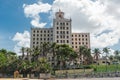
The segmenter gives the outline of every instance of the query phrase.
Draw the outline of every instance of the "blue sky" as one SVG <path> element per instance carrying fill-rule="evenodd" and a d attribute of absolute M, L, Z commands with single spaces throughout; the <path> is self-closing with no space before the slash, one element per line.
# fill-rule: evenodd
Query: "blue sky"
<path fill-rule="evenodd" d="M 87 32 L 91 33 L 91 47 L 94 48 L 96 47 L 97 48 L 109 47 L 115 50 L 118 49 L 120 50 L 120 36 L 117 34 L 119 34 L 120 26 L 119 27 L 120 19 L 120 15 L 119 17 L 120 9 L 119 10 L 120 1 L 118 0 L 111 1 L 109 0 L 80 0 L 35 0 L 0 0 L 0 49 L 2 48 L 6 48 L 4 49 L 15 51 L 15 46 L 20 47 L 25 45 L 20 45 L 18 44 L 23 43 L 27 42 L 21 39 L 17 40 L 13 40 L 15 37 L 16 39 L 18 35 L 24 36 L 25 31 L 27 31 L 28 35 L 30 34 L 30 28 L 33 27 L 40 27 L 34 23 L 30 23 L 33 21 L 37 22 L 36 21 L 38 18 L 39 20 L 39 24 L 44 23 L 46 23 L 47 24 L 41 27 L 44 27 L 51 27 L 52 19 L 54 18 L 53 16 L 56 11 L 58 11 L 59 7 L 62 11 L 64 11 L 66 15 L 64 16 L 67 18 L 72 18 L 72 26 L 73 32 Z M 34 12 L 38 12 L 38 14 L 28 10 L 35 9 L 37 10 Z M 36 9 L 39 7 L 42 9 L 40 10 L 46 10 L 42 12 Z M 36 15 L 31 17 L 30 15 Z M 44 5 L 44 7 L 40 6 L 42 5 Z M 39 16 L 39 18 L 37 17 L 36 19 L 36 16 Z M 25 5 L 24 7 L 22 6 Z M 27 46 L 29 43 L 28 41 L 28 43 Z M 112 9 L 112 13 L 111 11 Z"/>
<path fill-rule="evenodd" d="M 10 1 L 6 0 L 0 0 L 0 29 L 1 27 L 0 32 L 0 49 L 4 48 L 8 50 L 12 50 L 12 52 L 15 44 L 15 43 L 12 39 L 16 33 L 17 32 L 21 32 L 21 33 L 25 31 L 26 30 L 30 31 L 30 28 L 33 27 L 30 23 L 30 18 L 26 18 L 24 13 L 23 4 L 32 4 L 38 1 L 39 0 L 8 0 Z M 49 24 L 50 20 L 49 19 L 48 21 L 46 16 L 49 14 L 42 14 L 40 15 L 45 18 L 42 19 L 43 23 L 44 21 L 46 22 L 47 20 Z M 43 0 L 44 3 L 49 2 L 47 3 L 51 4 L 53 0 Z M 46 25 L 49 26 L 51 25 Z"/>

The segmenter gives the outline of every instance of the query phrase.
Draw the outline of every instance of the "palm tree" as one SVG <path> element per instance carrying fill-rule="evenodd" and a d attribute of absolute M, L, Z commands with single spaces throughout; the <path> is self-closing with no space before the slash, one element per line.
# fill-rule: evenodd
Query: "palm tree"
<path fill-rule="evenodd" d="M 48 42 L 46 42 L 40 45 L 40 47 L 41 52 L 40 56 L 45 58 L 49 56 L 46 55 L 50 52 L 50 43 Z"/>
<path fill-rule="evenodd" d="M 106 72 L 107 70 L 107 65 L 108 61 L 107 63 L 107 58 L 109 54 L 109 50 L 110 52 L 109 48 L 105 47 L 104 49 L 103 47 L 103 52 L 107 55 L 105 56 L 106 58 Z"/>
<path fill-rule="evenodd" d="M 80 46 L 79 49 L 79 56 L 80 62 L 81 60 L 83 65 L 83 60 L 85 59 L 82 59 L 84 54 L 84 50 L 86 49 L 85 46 Z"/>
<path fill-rule="evenodd" d="M 83 56 L 85 60 L 84 59 L 85 63 L 86 65 L 87 63 L 87 65 L 91 63 L 92 62 L 91 49 L 86 48 L 85 50 L 84 48 L 84 55 Z"/>
<path fill-rule="evenodd" d="M 115 57 L 118 61 L 118 57 L 120 53 L 120 51 L 116 50 L 114 51 Z"/>
<path fill-rule="evenodd" d="M 26 50 L 27 56 L 27 58 L 31 63 L 32 51 L 31 49 L 27 47 Z"/>
<path fill-rule="evenodd" d="M 60 63 L 60 70 L 61 68 L 66 66 L 66 62 L 70 54 L 71 51 L 72 53 L 72 48 L 68 46 L 70 45 L 63 44 L 64 45 L 60 45 L 56 48 L 58 49 L 56 53 L 57 53 L 57 58 L 59 63 L 60 61 L 59 65 Z"/>
<path fill-rule="evenodd" d="M 91 54 L 91 50 L 85 46 L 80 46 L 79 49 L 79 57 L 81 60 L 83 65 L 83 62 L 87 62 L 85 61 L 88 60 L 88 56 L 89 58 L 92 57 Z"/>
<path fill-rule="evenodd" d="M 39 56 L 41 53 L 41 51 L 39 47 L 37 46 L 33 48 L 32 59 L 32 61 L 37 61 Z"/>
<path fill-rule="evenodd" d="M 99 49 L 97 48 L 96 47 L 93 51 L 94 55 L 94 59 L 97 61 L 98 61 L 101 53 Z"/>
<path fill-rule="evenodd" d="M 90 58 L 92 62 L 91 50 L 85 46 L 80 46 L 79 49 L 79 55 L 82 61 L 82 65 L 85 64 L 85 65 L 90 63 Z M 84 73 L 85 71 L 85 67 L 83 67 L 84 69 Z"/>
<path fill-rule="evenodd" d="M 56 52 L 57 52 L 57 44 L 56 43 L 53 43 L 50 45 L 50 53 L 52 53 L 52 59 L 54 64 L 52 64 L 53 68 L 55 70 L 54 68 L 55 68 L 56 65 L 55 61 L 56 62 Z M 55 71 L 54 72 L 55 72 Z"/>
<path fill-rule="evenodd" d="M 116 60 L 117 60 L 116 65 L 116 72 L 118 68 L 118 59 L 120 52 L 120 51 L 116 50 L 114 52 Z"/>
<path fill-rule="evenodd" d="M 25 47 L 22 47 L 21 50 L 22 56 L 22 60 L 26 59 L 25 58 Z"/>

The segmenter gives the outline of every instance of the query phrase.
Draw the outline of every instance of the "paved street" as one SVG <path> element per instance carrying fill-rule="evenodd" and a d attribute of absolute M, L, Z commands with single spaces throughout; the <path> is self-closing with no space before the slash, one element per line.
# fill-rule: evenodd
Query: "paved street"
<path fill-rule="evenodd" d="M 116 77 L 118 78 L 86 78 L 74 79 L 68 79 L 70 78 L 66 79 L 46 79 L 49 80 L 120 80 L 120 77 Z M 42 79 L 33 79 L 21 78 L 17 79 L 9 78 L 0 78 L 0 80 L 44 80 Z"/>

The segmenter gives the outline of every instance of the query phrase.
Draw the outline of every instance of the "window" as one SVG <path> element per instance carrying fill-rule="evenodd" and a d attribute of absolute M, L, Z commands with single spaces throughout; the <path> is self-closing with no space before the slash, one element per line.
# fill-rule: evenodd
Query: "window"
<path fill-rule="evenodd" d="M 86 40 L 87 42 L 87 37 Z"/>
<path fill-rule="evenodd" d="M 61 42 L 62 44 L 62 39 Z"/>
<path fill-rule="evenodd" d="M 44 34 L 44 37 L 46 37 L 46 34 Z"/>
<path fill-rule="evenodd" d="M 62 25 L 62 23 L 59 24 Z"/>
<path fill-rule="evenodd" d="M 82 40 L 84 41 L 84 37 Z"/>
<path fill-rule="evenodd" d="M 81 44 L 81 42 L 78 43 Z"/>
<path fill-rule="evenodd" d="M 57 40 L 57 43 L 59 43 L 59 40 Z"/>
<path fill-rule="evenodd" d="M 46 31 L 43 32 L 46 33 Z"/>
<path fill-rule="evenodd" d="M 59 27 L 56 28 L 59 29 Z"/>
<path fill-rule="evenodd" d="M 69 29 L 67 26 L 66 29 Z"/>
<path fill-rule="evenodd" d="M 48 32 L 49 34 L 49 29 Z"/>
<path fill-rule="evenodd" d="M 35 36 L 35 34 L 32 35 Z"/>
<path fill-rule="evenodd" d="M 71 43 L 74 44 L 74 42 Z"/>
<path fill-rule="evenodd" d="M 59 38 L 59 36 L 56 37 Z"/>
<path fill-rule="evenodd" d="M 59 32 L 62 34 L 62 31 Z"/>
<path fill-rule="evenodd" d="M 77 38 L 74 39 L 77 41 Z"/>
<path fill-rule="evenodd" d="M 48 39 L 49 41 L 49 38 Z"/>
<path fill-rule="evenodd" d="M 73 35 L 72 36 L 73 38 Z"/>
<path fill-rule="evenodd" d="M 74 46 L 71 47 L 74 48 Z"/>
<path fill-rule="evenodd" d="M 65 38 L 65 36 L 62 37 Z"/>
<path fill-rule="evenodd" d="M 35 29 L 33 32 L 35 33 Z"/>
<path fill-rule="evenodd" d="M 59 31 L 57 31 L 57 34 L 59 34 Z"/>
<path fill-rule="evenodd" d="M 59 25 L 58 21 L 56 24 Z"/>
<path fill-rule="evenodd" d="M 77 42 L 74 43 L 77 44 Z"/>
<path fill-rule="evenodd" d="M 41 32 L 42 34 L 42 29 Z"/>
<path fill-rule="evenodd" d="M 86 41 L 86 46 L 88 44 Z"/>
<path fill-rule="evenodd" d="M 84 45 L 84 42 L 81 43 Z"/>
<path fill-rule="evenodd" d="M 46 38 L 43 39 L 46 40 Z"/>
<path fill-rule="evenodd" d="M 49 37 L 49 34 L 48 35 Z"/>
<path fill-rule="evenodd" d="M 77 37 L 77 35 L 74 36 Z"/>
<path fill-rule="evenodd" d="M 81 36 L 80 34 L 79 37 Z"/>
<path fill-rule="evenodd" d="M 32 43 L 35 44 L 35 42 Z"/>
<path fill-rule="evenodd" d="M 81 40 L 79 37 L 79 42 Z"/>
<path fill-rule="evenodd" d="M 62 28 L 65 29 L 65 27 Z"/>
<path fill-rule="evenodd" d="M 39 34 L 36 35 L 39 36 Z"/>
<path fill-rule="evenodd" d="M 87 35 L 86 36 L 87 38 Z"/>
<path fill-rule="evenodd" d="M 65 24 L 68 25 L 68 23 Z"/>
<path fill-rule="evenodd" d="M 39 42 L 36 43 L 39 44 Z"/>
<path fill-rule="evenodd" d="M 39 38 L 36 39 L 39 40 Z"/>
<path fill-rule="evenodd" d="M 53 36 L 53 34 L 50 35 Z"/>
<path fill-rule="evenodd" d="M 62 27 L 59 28 L 62 29 Z"/>
<path fill-rule="evenodd" d="M 69 31 L 67 31 L 67 34 L 69 34 Z"/>
<path fill-rule="evenodd" d="M 35 40 L 35 38 L 32 39 Z"/>
<path fill-rule="evenodd" d="M 42 38 L 41 39 L 42 41 Z"/>
<path fill-rule="evenodd" d="M 81 36 L 84 37 L 84 35 Z"/>
<path fill-rule="evenodd" d="M 76 47 L 77 49 L 77 46 Z"/>
<path fill-rule="evenodd" d="M 65 23 L 62 24 L 65 25 Z"/>
<path fill-rule="evenodd" d="M 62 36 L 59 37 L 62 38 Z"/>
<path fill-rule="evenodd" d="M 66 37 L 69 38 L 69 36 Z"/>
<path fill-rule="evenodd" d="M 36 32 L 39 33 L 39 31 Z"/>
<path fill-rule="evenodd" d="M 69 40 L 67 40 L 67 43 L 69 43 Z"/>

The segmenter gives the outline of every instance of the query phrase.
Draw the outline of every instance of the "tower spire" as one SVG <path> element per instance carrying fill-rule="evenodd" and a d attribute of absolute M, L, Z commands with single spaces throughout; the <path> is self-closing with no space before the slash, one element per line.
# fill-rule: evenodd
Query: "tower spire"
<path fill-rule="evenodd" d="M 61 12 L 61 9 L 59 7 L 59 12 Z"/>

